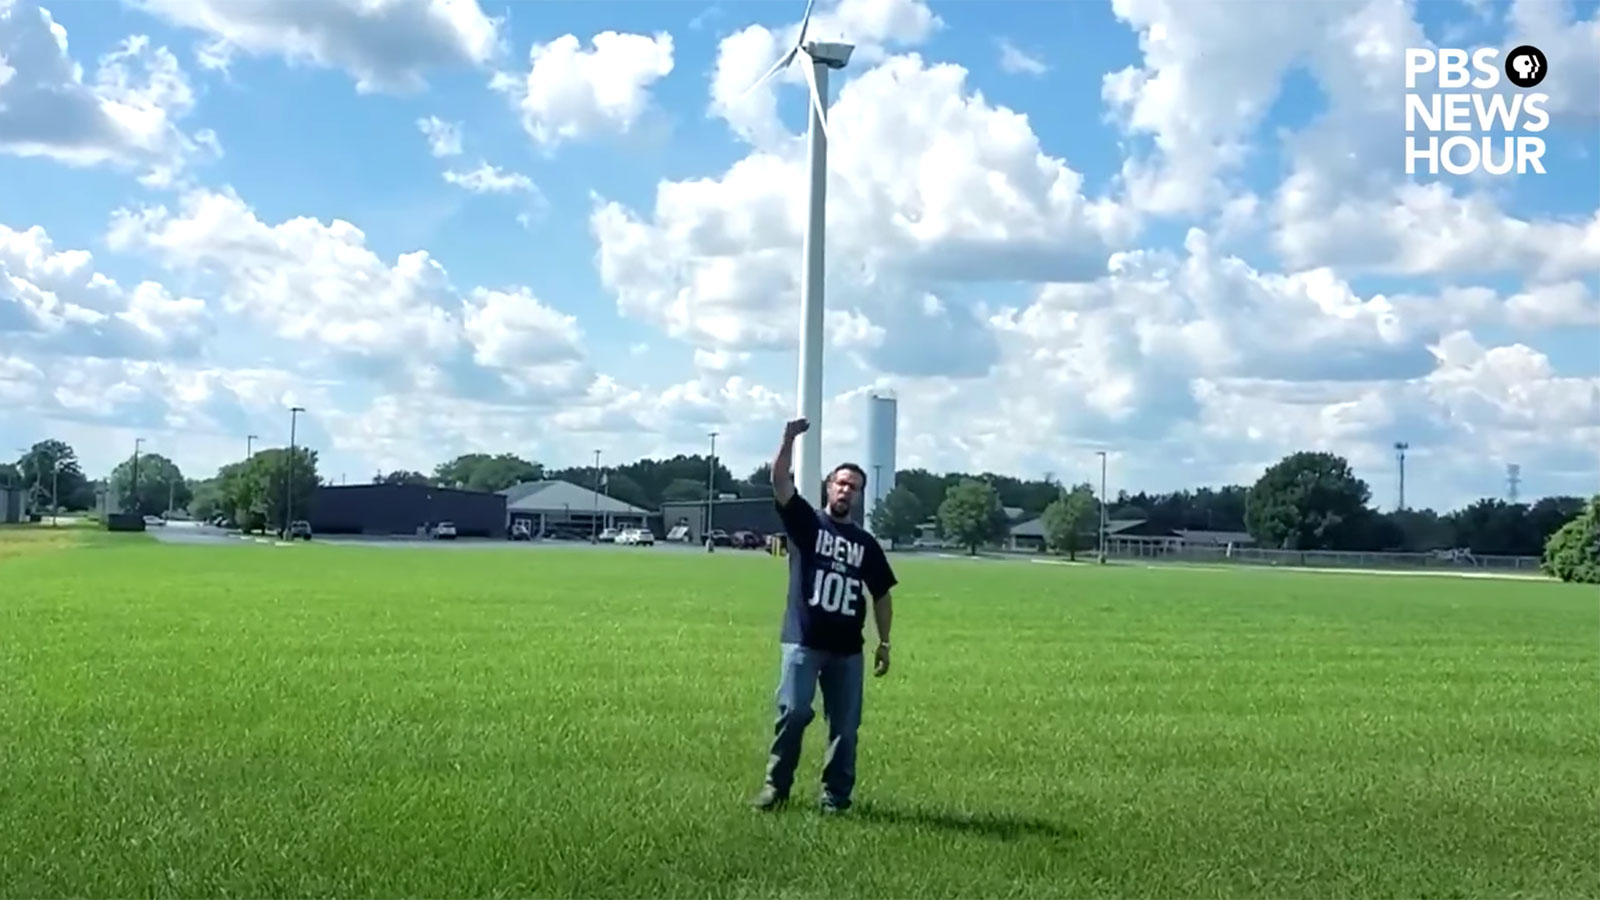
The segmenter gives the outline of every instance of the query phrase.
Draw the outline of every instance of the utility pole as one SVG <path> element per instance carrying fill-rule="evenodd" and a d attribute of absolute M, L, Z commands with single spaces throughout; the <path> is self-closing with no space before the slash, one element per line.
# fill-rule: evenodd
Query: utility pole
<path fill-rule="evenodd" d="M 1506 465 L 1508 502 L 1514 505 L 1518 502 L 1520 481 L 1520 465 L 1515 463 Z"/>
<path fill-rule="evenodd" d="M 1098 543 L 1100 564 L 1106 564 L 1107 560 L 1106 544 L 1107 540 L 1107 512 L 1108 506 L 1106 494 L 1107 451 L 1096 451 L 1101 460 L 1101 482 L 1100 489 Z"/>
<path fill-rule="evenodd" d="M 247 437 L 247 462 L 253 458 L 253 441 L 259 437 L 250 433 Z"/>
<path fill-rule="evenodd" d="M 1397 511 L 1405 510 L 1405 466 L 1406 452 L 1409 448 L 1409 442 L 1397 441 L 1393 446 L 1396 452 L 1398 467 L 1398 490 Z"/>
<path fill-rule="evenodd" d="M 594 476 L 593 507 L 591 525 L 591 543 L 597 543 L 598 527 L 598 506 L 600 483 L 600 470 L 601 450 L 597 448 L 594 452 L 595 461 L 594 466 Z"/>
<path fill-rule="evenodd" d="M 142 515 L 142 505 L 139 492 L 139 452 L 144 438 L 136 438 L 131 474 L 132 492 L 132 500 L 135 515 Z"/>
<path fill-rule="evenodd" d="M 59 509 L 58 484 L 59 468 L 60 461 L 58 457 L 53 463 L 52 470 L 52 512 L 51 521 L 52 527 L 57 526 L 57 517 Z"/>
<path fill-rule="evenodd" d="M 31 490 L 24 491 L 25 505 L 30 512 L 38 502 L 40 493 L 41 473 L 39 469 L 38 460 L 29 447 L 18 447 L 17 449 L 21 455 L 17 465 L 19 481 L 24 478 L 23 467 L 23 462 L 30 462 L 34 472 L 34 484 Z"/>
<path fill-rule="evenodd" d="M 282 536 L 287 537 L 292 514 L 293 489 L 292 491 L 294 462 L 296 446 L 296 433 L 297 415 L 305 411 L 303 407 L 295 406 L 291 408 L 291 438 L 289 454 L 286 466 L 285 491 L 285 509 Z"/>
<path fill-rule="evenodd" d="M 705 532 L 706 546 L 708 552 L 714 552 L 714 544 L 711 536 L 713 524 L 715 496 L 715 456 L 717 431 L 711 431 L 709 435 L 711 442 L 710 456 L 708 458 L 707 492 L 707 507 Z"/>

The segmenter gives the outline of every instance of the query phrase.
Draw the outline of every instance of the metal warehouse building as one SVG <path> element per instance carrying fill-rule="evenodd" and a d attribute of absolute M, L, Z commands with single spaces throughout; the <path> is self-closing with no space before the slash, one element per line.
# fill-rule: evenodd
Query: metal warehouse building
<path fill-rule="evenodd" d="M 370 534 L 375 535 L 426 534 L 429 527 L 443 521 L 453 522 L 460 537 L 503 537 L 506 533 L 506 498 L 501 494 L 421 485 L 399 484 L 360 484 L 356 485 L 324 485 L 317 488 L 307 517 L 315 534 Z"/>

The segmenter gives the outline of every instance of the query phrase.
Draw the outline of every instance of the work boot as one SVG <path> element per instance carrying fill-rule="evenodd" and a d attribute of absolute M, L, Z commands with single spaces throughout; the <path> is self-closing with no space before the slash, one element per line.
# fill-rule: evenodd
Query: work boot
<path fill-rule="evenodd" d="M 837 815 L 845 813 L 850 807 L 852 801 L 846 800 L 840 800 L 825 794 L 820 801 L 820 812 L 824 815 Z"/>

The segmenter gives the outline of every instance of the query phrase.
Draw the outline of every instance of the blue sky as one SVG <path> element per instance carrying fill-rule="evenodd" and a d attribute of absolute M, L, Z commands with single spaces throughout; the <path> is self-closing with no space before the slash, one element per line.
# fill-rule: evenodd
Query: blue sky
<path fill-rule="evenodd" d="M 1521 463 L 1524 495 L 1593 491 L 1600 463 L 1600 3 L 1329 0 L 1313 4 L 819 0 L 813 35 L 855 42 L 858 55 L 832 85 L 825 458 L 861 455 L 862 390 L 892 386 L 901 398 L 899 464 L 1087 479 L 1100 447 L 1114 451 L 1114 487 L 1160 489 L 1249 480 L 1287 451 L 1314 447 L 1347 454 L 1384 504 L 1393 493 L 1392 441 L 1410 440 L 1409 499 L 1444 506 L 1503 491 L 1505 463 Z M 804 89 L 793 73 L 728 104 L 790 41 L 804 3 L 511 3 L 446 12 L 442 3 L 152 2 L 77 4 L 0 0 L 0 336 L 0 449 L 62 436 L 99 475 L 128 453 L 136 436 L 199 476 L 239 456 L 247 433 L 281 443 L 292 403 L 309 407 L 300 429 L 334 479 L 432 465 L 461 452 L 507 450 L 554 465 L 701 450 L 713 428 L 729 466 L 745 471 L 762 460 L 796 401 L 794 340 L 804 198 Z M 1400 51 L 1419 43 L 1466 47 L 1535 43 L 1550 59 L 1547 176 L 1498 179 L 1403 174 Z M 419 122 L 434 117 L 460 142 L 435 155 Z"/>

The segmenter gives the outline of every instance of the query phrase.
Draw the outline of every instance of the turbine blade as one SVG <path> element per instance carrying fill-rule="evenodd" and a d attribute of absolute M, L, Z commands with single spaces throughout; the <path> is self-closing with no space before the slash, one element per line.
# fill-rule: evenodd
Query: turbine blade
<path fill-rule="evenodd" d="M 757 79 L 735 98 L 732 103 L 740 102 L 761 84 L 772 76 L 793 60 L 796 53 L 796 49 L 791 49 L 761 76 Z"/>
<path fill-rule="evenodd" d="M 817 115 L 819 125 L 825 138 L 829 137 L 826 121 L 826 108 L 822 100 L 815 72 L 815 63 L 808 55 L 804 63 L 805 76 L 809 86 L 808 92 Z"/>
<path fill-rule="evenodd" d="M 814 0 L 808 0 L 796 42 L 796 47 L 803 47 L 811 13 L 813 8 Z"/>

